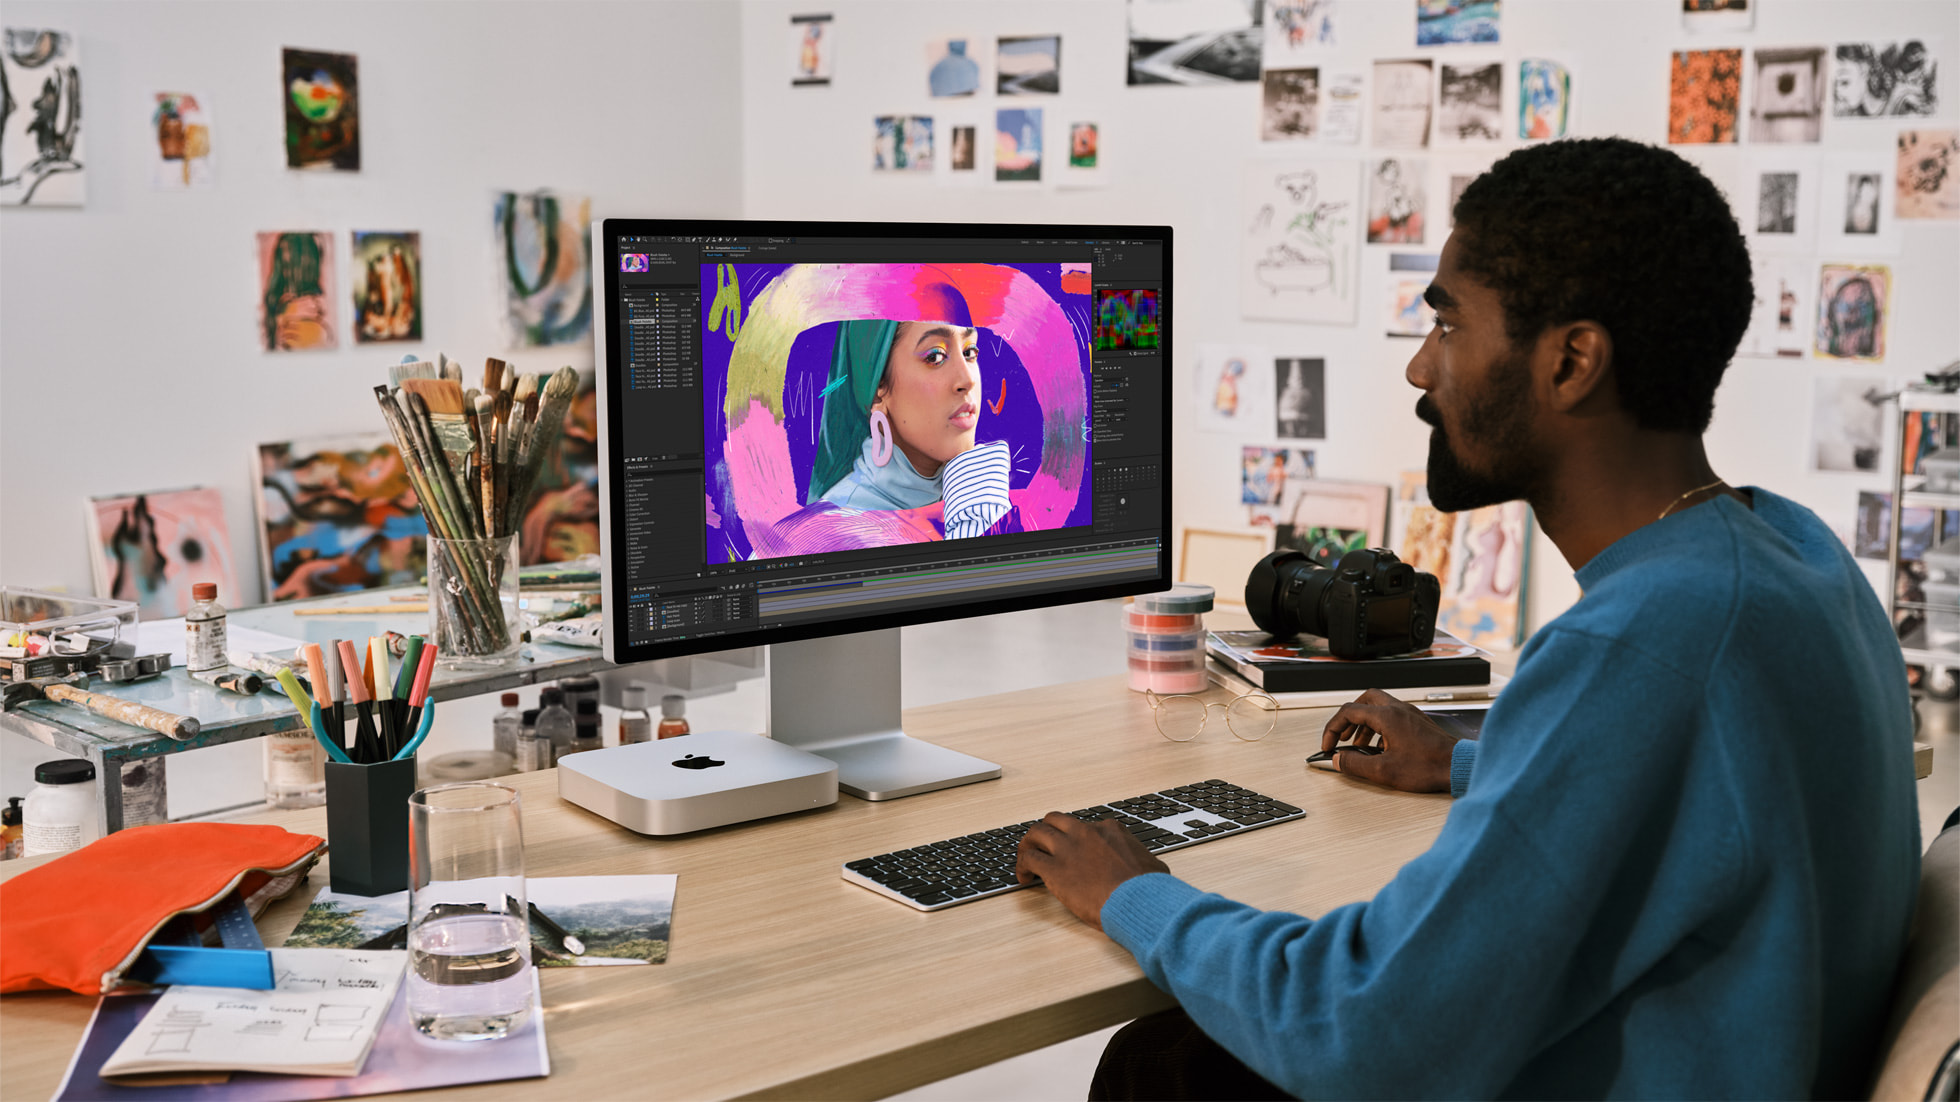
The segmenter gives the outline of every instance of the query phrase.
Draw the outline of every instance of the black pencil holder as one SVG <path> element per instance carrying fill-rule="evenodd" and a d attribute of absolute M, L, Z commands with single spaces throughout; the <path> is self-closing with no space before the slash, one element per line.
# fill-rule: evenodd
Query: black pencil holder
<path fill-rule="evenodd" d="M 332 892 L 363 896 L 378 896 L 408 889 L 408 800 L 417 788 L 417 762 L 411 757 L 366 765 L 327 761 L 325 768 L 327 824 Z"/>

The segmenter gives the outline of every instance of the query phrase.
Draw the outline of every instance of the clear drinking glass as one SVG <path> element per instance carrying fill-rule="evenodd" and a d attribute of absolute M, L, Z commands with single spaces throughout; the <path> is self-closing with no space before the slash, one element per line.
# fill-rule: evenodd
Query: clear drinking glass
<path fill-rule="evenodd" d="M 520 635 L 518 537 L 513 535 L 488 539 L 448 540 L 430 536 L 427 541 L 430 636 L 438 645 L 438 661 L 450 669 L 488 668 L 507 664 L 518 654 Z"/>
<path fill-rule="evenodd" d="M 410 887 L 407 1000 L 411 1020 L 420 1032 L 441 1040 L 497 1039 L 515 1030 L 532 1010 L 533 983 L 519 794 L 506 786 L 484 783 L 461 783 L 419 790 L 409 798 Z"/>

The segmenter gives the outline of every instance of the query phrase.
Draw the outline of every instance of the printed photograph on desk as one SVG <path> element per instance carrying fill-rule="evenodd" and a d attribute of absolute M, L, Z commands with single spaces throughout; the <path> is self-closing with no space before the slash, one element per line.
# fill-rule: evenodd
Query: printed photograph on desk
<path fill-rule="evenodd" d="M 261 350 L 269 352 L 328 350 L 338 348 L 337 298 L 334 286 L 335 252 L 331 234 L 320 232 L 262 232 L 256 235 L 260 298 L 259 323 Z"/>
<path fill-rule="evenodd" d="M 1261 139 L 1265 141 L 1308 140 L 1316 136 L 1318 117 L 1319 72 L 1317 68 L 1276 69 L 1267 68 L 1262 75 Z"/>
<path fill-rule="evenodd" d="M 399 453 L 385 432 L 260 444 L 256 450 L 258 528 L 263 592 L 270 602 L 419 582 L 425 572 L 427 527 Z"/>
<path fill-rule="evenodd" d="M 1500 42 L 1501 26 L 1501 0 L 1416 0 L 1417 31 L 1416 44 L 1423 47 L 1433 46 Z"/>
<path fill-rule="evenodd" d="M 1235 82 L 1246 83 L 1259 81 L 1263 39 L 1260 21 L 1260 0 L 1128 0 L 1128 84 L 1210 85 Z"/>
<path fill-rule="evenodd" d="M 1265 69 L 1288 68 L 1308 59 L 1324 55 L 1339 44 L 1338 32 L 1341 0 L 1265 0 L 1262 63 Z"/>
<path fill-rule="evenodd" d="M 1429 146 L 1432 117 L 1432 96 L 1433 62 L 1427 59 L 1375 61 L 1373 65 L 1373 145 L 1383 148 L 1421 149 Z"/>
<path fill-rule="evenodd" d="M 1960 219 L 1960 130 L 1950 129 L 1939 130 L 1906 130 L 1899 133 L 1897 144 L 1895 205 L 1897 218 L 1952 221 Z"/>
<path fill-rule="evenodd" d="M 1754 28 L 1754 5 L 1761 0 L 1681 0 L 1683 29 L 1695 33 L 1722 31 L 1745 31 Z"/>
<path fill-rule="evenodd" d="M 1438 254 L 1392 253 L 1389 258 L 1389 269 L 1386 287 L 1386 301 L 1385 334 L 1390 337 L 1426 338 L 1435 321 L 1435 311 L 1423 297 L 1434 276 L 1439 260 Z"/>
<path fill-rule="evenodd" d="M 1440 635 L 1445 630 L 1475 646 L 1487 648 L 1511 648 L 1523 641 L 1525 580 L 1528 576 L 1531 513 L 1528 504 L 1517 501 L 1459 513 L 1454 520 L 1448 575 L 1438 575 L 1443 587 L 1437 628 Z"/>
<path fill-rule="evenodd" d="M 1279 358 L 1274 361 L 1276 435 L 1283 439 L 1325 439 L 1325 360 L 1320 358 Z"/>
<path fill-rule="evenodd" d="M 1861 375 L 1825 375 L 1815 378 L 1812 434 L 1814 470 L 1824 471 L 1877 472 L 1885 444 L 1885 424 L 1891 415 L 1885 399 L 1894 389 L 1883 376 Z"/>
<path fill-rule="evenodd" d="M 1039 108 L 1014 108 L 996 110 L 995 125 L 994 179 L 998 182 L 1039 182 L 1042 178 L 1044 138 L 1043 131 L 1043 110 Z"/>
<path fill-rule="evenodd" d="M 139 494 L 95 497 L 89 500 L 90 554 L 96 596 L 135 601 L 143 619 L 164 619 L 184 615 L 192 602 L 191 587 L 198 582 L 216 582 L 220 594 L 239 595 L 222 492 L 210 486 Z"/>
<path fill-rule="evenodd" d="M 0 205 L 83 206 L 85 193 L 84 131 L 82 121 L 82 86 L 78 39 L 60 30 L 9 27 L 4 28 L 5 50 L 0 52 L 0 86 L 12 90 L 5 95 L 8 110 L 0 113 Z"/>
<path fill-rule="evenodd" d="M 505 347 L 512 348 L 587 343 L 591 336 L 592 311 L 588 225 L 591 205 L 587 197 L 541 191 L 528 193 L 500 192 L 494 195 L 491 213 L 494 267 L 499 287 L 498 315 Z"/>
<path fill-rule="evenodd" d="M 1504 131 L 1501 101 L 1503 65 L 1497 61 L 1486 64 L 1459 65 L 1444 63 L 1440 66 L 1436 123 L 1437 141 L 1442 144 L 1500 140 Z"/>
<path fill-rule="evenodd" d="M 1742 53 L 1740 49 L 1676 51 L 1671 60 L 1667 141 L 1671 144 L 1716 144 L 1736 142 L 1740 96 Z"/>
<path fill-rule="evenodd" d="M 1891 281 L 1890 269 L 1880 265 L 1825 264 L 1821 269 L 1815 325 L 1815 352 L 1820 357 L 1878 362 L 1884 360 L 1886 327 Z"/>
<path fill-rule="evenodd" d="M 1236 436 L 1242 439 L 1262 436 L 1273 418 L 1268 396 L 1273 394 L 1274 380 L 1268 376 L 1270 361 L 1265 348 L 1256 346 L 1200 345 L 1198 362 L 1192 376 L 1194 388 L 1191 407 L 1196 409 L 1198 427 L 1204 431 Z"/>
<path fill-rule="evenodd" d="M 351 234 L 353 298 L 356 342 L 363 343 L 422 340 L 422 301 L 419 232 L 371 232 L 355 231 Z"/>
<path fill-rule="evenodd" d="M 526 878 L 525 887 L 531 913 L 532 961 L 539 967 L 594 967 L 666 963 L 669 953 L 677 878 L 676 874 Z M 401 949 L 409 905 L 406 891 L 372 898 L 324 891 L 316 895 L 283 947 L 288 948 Z"/>
<path fill-rule="evenodd" d="M 559 443 L 538 470 L 535 493 L 518 529 L 521 565 L 529 566 L 544 563 L 567 562 L 588 554 L 599 555 L 598 436 L 594 374 L 588 370 L 580 372 L 579 388 L 566 412 Z"/>
<path fill-rule="evenodd" d="M 214 186 L 212 130 L 207 108 L 208 98 L 181 92 L 157 92 L 155 96 L 148 125 L 155 138 L 156 156 L 152 171 L 152 188 L 162 191 L 206 190 Z"/>
<path fill-rule="evenodd" d="M 286 162 L 290 169 L 333 171 L 358 171 L 361 167 L 360 103 L 356 55 L 286 48 L 282 51 Z"/>
<path fill-rule="evenodd" d="M 1924 41 L 1918 39 L 1887 43 L 1851 43 L 1836 45 L 1832 81 L 1832 116 L 1843 119 L 1897 116 L 1934 116 L 1939 110 L 1941 92 L 1939 62 Z"/>
<path fill-rule="evenodd" d="M 1528 58 L 1519 62 L 1519 138 L 1530 141 L 1559 139 L 1567 135 L 1571 115 L 1572 73 L 1565 65 L 1555 60 Z"/>
<path fill-rule="evenodd" d="M 978 40 L 964 36 L 932 40 L 926 46 L 926 57 L 929 95 L 935 98 L 975 96 L 980 90 L 982 75 L 973 44 Z"/>
<path fill-rule="evenodd" d="M 1093 521 L 1089 363 L 1095 323 L 1087 262 L 1002 264 L 703 264 L 700 272 L 706 483 L 706 555 L 713 564 L 1084 526 Z"/>
<path fill-rule="evenodd" d="M 1053 35 L 1004 37 L 997 39 L 996 92 L 1000 95 L 1051 94 L 1060 92 L 1061 37 Z"/>
<path fill-rule="evenodd" d="M 1825 50 L 1822 46 L 1755 50 L 1749 141 L 1760 143 L 1815 143 L 1820 139 L 1825 93 Z"/>
<path fill-rule="evenodd" d="M 1303 161 L 1252 160 L 1246 163 L 1242 184 L 1241 309 L 1245 318 L 1350 325 L 1355 319 L 1358 298 L 1356 284 L 1362 205 L 1357 162 L 1349 160 Z"/>
<path fill-rule="evenodd" d="M 1428 161 L 1418 158 L 1392 157 L 1373 162 L 1370 170 L 1367 218 L 1367 243 L 1372 244 L 1424 244 L 1428 198 L 1427 185 Z"/>
<path fill-rule="evenodd" d="M 833 15 L 825 14 L 792 15 L 789 26 L 789 39 L 793 87 L 822 87 L 831 84 L 834 44 Z"/>

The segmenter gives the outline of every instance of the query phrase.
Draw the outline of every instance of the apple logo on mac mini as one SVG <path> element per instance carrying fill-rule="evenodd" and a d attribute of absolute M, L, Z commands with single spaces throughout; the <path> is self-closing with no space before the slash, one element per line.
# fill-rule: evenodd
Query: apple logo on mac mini
<path fill-rule="evenodd" d="M 684 758 L 670 762 L 674 767 L 686 769 L 701 770 L 726 765 L 725 761 L 716 760 L 708 756 L 698 757 L 688 754 Z"/>

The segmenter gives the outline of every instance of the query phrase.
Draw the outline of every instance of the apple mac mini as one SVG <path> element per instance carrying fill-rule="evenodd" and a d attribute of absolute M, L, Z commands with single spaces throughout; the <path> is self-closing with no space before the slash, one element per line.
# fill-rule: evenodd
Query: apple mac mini
<path fill-rule="evenodd" d="M 675 835 L 834 804 L 838 797 L 838 764 L 753 733 L 708 732 L 568 755 L 557 763 L 560 797 L 641 834 Z"/>

